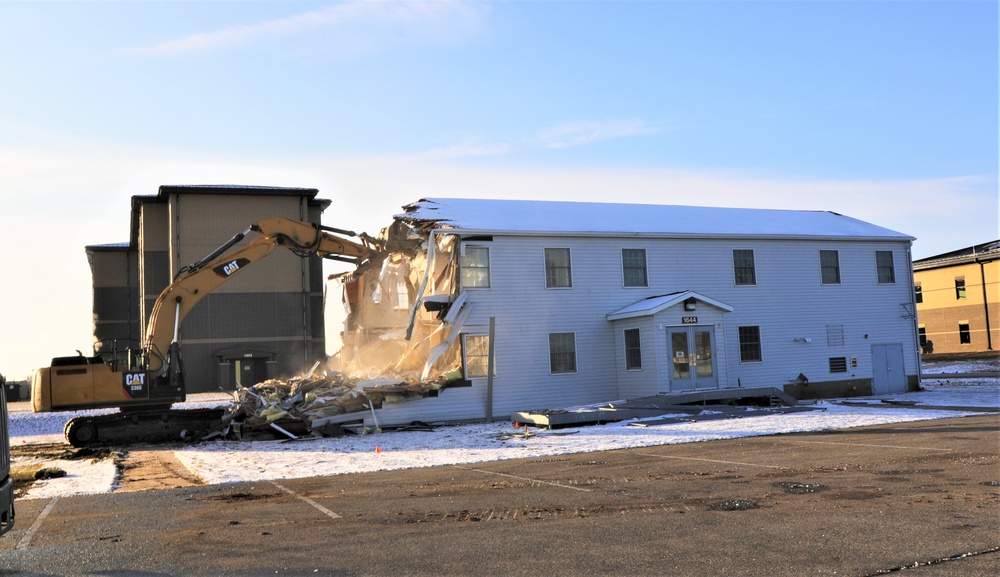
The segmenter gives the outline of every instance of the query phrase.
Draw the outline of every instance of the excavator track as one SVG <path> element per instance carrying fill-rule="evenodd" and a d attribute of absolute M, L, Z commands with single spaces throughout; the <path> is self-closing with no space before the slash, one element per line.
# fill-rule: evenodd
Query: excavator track
<path fill-rule="evenodd" d="M 79 448 L 106 445 L 124 445 L 144 443 L 188 440 L 199 437 L 220 422 L 225 412 L 225 408 L 195 409 L 171 409 L 166 406 L 139 410 L 128 410 L 102 415 L 77 417 L 68 421 L 64 429 L 65 438 L 73 446 Z"/>

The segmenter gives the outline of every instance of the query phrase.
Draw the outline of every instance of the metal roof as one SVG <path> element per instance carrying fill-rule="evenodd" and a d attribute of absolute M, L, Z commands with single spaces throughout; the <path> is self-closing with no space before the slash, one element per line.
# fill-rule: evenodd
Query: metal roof
<path fill-rule="evenodd" d="M 525 200 L 504 200 L 453 198 L 425 198 L 402 208 L 407 212 L 395 215 L 397 219 L 425 228 L 455 228 L 481 232 L 536 234 L 570 234 L 620 236 L 651 236 L 841 238 L 913 241 L 914 237 L 833 212 L 761 209 L 727 208 L 669 205 L 627 204 Z"/>
<path fill-rule="evenodd" d="M 989 262 L 1000 258 L 1000 239 L 988 242 L 913 261 L 914 270 L 922 270 L 945 267 L 953 265 L 966 264 L 972 262 Z"/>
<path fill-rule="evenodd" d="M 172 194 L 221 194 L 281 196 L 305 196 L 312 200 L 318 193 L 318 189 L 312 188 L 264 186 L 250 185 L 233 185 L 161 185 L 158 189 L 158 197 L 162 200 Z"/>

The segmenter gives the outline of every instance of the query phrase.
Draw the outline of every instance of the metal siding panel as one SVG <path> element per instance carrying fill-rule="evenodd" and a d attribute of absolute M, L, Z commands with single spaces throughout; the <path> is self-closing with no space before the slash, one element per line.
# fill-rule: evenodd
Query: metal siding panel
<path fill-rule="evenodd" d="M 298 294 L 250 293 L 230 293 L 225 295 L 213 294 L 205 298 L 189 316 L 185 323 L 185 334 L 192 338 L 257 338 L 302 336 L 301 307 L 295 302 L 301 298 Z M 196 329 L 188 328 L 188 320 L 197 327 Z"/>
<path fill-rule="evenodd" d="M 178 196 L 176 210 L 180 218 L 178 232 L 179 236 L 174 242 L 173 252 L 179 256 L 180 266 L 197 262 L 231 239 L 236 234 L 244 231 L 254 222 L 262 218 L 277 216 L 300 220 L 300 197 L 183 194 Z M 243 292 L 302 291 L 304 269 L 301 259 L 282 247 L 277 247 L 272 255 L 255 263 L 228 282 L 217 288 L 214 293 Z M 257 233 L 251 233 L 236 247 L 243 247 L 255 237 Z"/>
<path fill-rule="evenodd" d="M 130 289 L 127 287 L 106 287 L 104 288 L 95 288 L 93 295 L 93 313 L 97 321 L 129 321 L 129 299 Z"/>
<path fill-rule="evenodd" d="M 643 318 L 612 322 L 616 362 L 615 366 L 617 373 L 618 387 L 617 398 L 632 398 L 658 394 L 657 369 L 657 348 L 656 327 L 653 316 Z M 642 370 L 626 370 L 625 366 L 624 339 L 624 331 L 630 329 L 639 329 L 642 360 Z"/>
<path fill-rule="evenodd" d="M 101 250 L 99 251 L 88 251 L 88 256 L 91 264 L 92 284 L 94 288 L 126 286 L 130 285 L 130 253 L 125 250 L 108 251 Z"/>
<path fill-rule="evenodd" d="M 622 293 L 620 273 L 620 249 L 592 239 L 560 239 L 496 237 L 490 244 L 493 288 L 488 290 L 470 290 L 469 302 L 475 306 L 467 326 L 486 327 L 491 314 L 497 316 L 497 376 L 495 380 L 494 411 L 497 415 L 527 408 L 596 402 L 613 399 L 618 393 L 614 335 L 611 325 L 605 318 L 613 293 Z M 550 375 L 547 338 L 549 332 L 572 332 L 576 333 L 577 373 Z M 556 246 L 570 248 L 573 265 L 574 287 L 569 289 L 545 289 L 544 249 Z M 589 254 L 596 249 L 605 253 L 601 273 L 594 274 L 593 263 L 602 260 Z M 640 297 L 630 288 L 625 298 L 630 302 Z M 614 272 L 610 275 L 603 274 L 609 267 Z"/>
<path fill-rule="evenodd" d="M 169 208 L 166 204 L 157 202 L 143 202 L 140 207 L 138 239 L 140 251 L 156 251 L 169 252 L 170 246 Z"/>
<path fill-rule="evenodd" d="M 141 265 L 142 286 L 147 299 L 154 299 L 172 282 L 172 276 L 169 267 L 169 253 L 165 251 L 146 251 L 142 252 Z"/>
<path fill-rule="evenodd" d="M 186 391 L 190 393 L 218 391 L 219 379 L 216 360 L 213 354 L 213 345 L 205 344 L 185 344 L 182 340 L 181 357 L 184 363 Z"/>
<path fill-rule="evenodd" d="M 404 424 L 419 420 L 423 422 L 441 422 L 480 419 L 485 418 L 486 402 L 486 383 L 477 386 L 442 389 L 437 397 L 413 400 L 400 403 L 383 403 L 382 408 L 376 411 L 380 424 Z M 493 414 L 497 420 L 508 419 L 510 411 L 497 410 L 495 402 Z M 368 411 L 358 413 L 358 418 L 370 419 L 372 414 Z"/>
<path fill-rule="evenodd" d="M 493 288 L 486 290 L 470 290 L 470 303 L 475 305 L 467 326 L 485 328 L 490 314 L 497 317 L 497 347 L 496 412 L 611 400 L 617 396 L 616 335 L 604 315 L 646 297 L 691 289 L 731 305 L 735 310 L 724 317 L 724 326 L 715 330 L 720 386 L 782 386 L 801 372 L 828 380 L 828 352 L 823 337 L 826 323 L 844 324 L 846 344 L 837 354 L 859 358 L 859 367 L 844 378 L 863 378 L 870 374 L 870 344 L 874 338 L 908 342 L 913 329 L 900 304 L 910 301 L 905 272 L 897 267 L 895 285 L 878 285 L 875 280 L 874 250 L 892 250 L 898 255 L 904 255 L 909 242 L 740 240 L 712 239 L 622 239 L 511 237 L 496 236 L 490 245 Z M 578 372 L 574 375 L 549 375 L 546 335 L 550 332 L 573 332 L 577 333 Z M 545 289 L 543 247 L 571 247 L 575 287 L 568 289 Z M 624 247 L 646 248 L 650 285 L 646 290 L 621 287 L 620 250 Z M 760 363 L 741 364 L 738 355 L 738 336 L 735 326 L 760 325 L 764 360 Z M 755 250 L 757 286 L 734 286 L 732 248 Z M 820 248 L 840 250 L 842 285 L 822 286 L 818 261 Z M 914 351 L 903 351 L 908 373 L 916 374 Z M 794 337 L 811 337 L 812 343 L 794 342 Z M 659 335 L 652 336 L 658 349 L 662 349 Z"/>
<path fill-rule="evenodd" d="M 322 295 L 312 295 L 308 298 L 309 308 L 309 331 L 311 336 L 315 339 L 320 341 L 325 340 L 325 324 L 324 303 Z"/>

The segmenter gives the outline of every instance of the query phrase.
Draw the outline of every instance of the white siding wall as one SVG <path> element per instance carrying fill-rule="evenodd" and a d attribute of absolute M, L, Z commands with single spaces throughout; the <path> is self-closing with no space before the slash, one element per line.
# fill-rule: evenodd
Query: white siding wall
<path fill-rule="evenodd" d="M 428 423 L 482 419 L 486 417 L 485 407 L 486 391 L 485 382 L 481 386 L 448 388 L 440 391 L 439 396 L 396 403 L 383 403 L 382 408 L 376 411 L 379 425 L 399 425 L 419 421 Z M 363 418 L 366 426 L 375 426 L 370 412 L 358 413 L 358 419 Z M 508 419 L 511 411 L 493 414 L 500 419 Z"/>
<path fill-rule="evenodd" d="M 607 401 L 639 394 L 654 394 L 670 370 L 664 333 L 652 319 L 608 322 L 605 315 L 645 298 L 689 289 L 735 307 L 715 323 L 720 387 L 783 386 L 802 372 L 813 382 L 871 378 L 871 345 L 901 342 L 907 375 L 918 374 L 914 321 L 906 317 L 912 294 L 912 276 L 908 261 L 908 241 L 785 241 L 781 240 L 503 237 L 495 235 L 492 242 L 468 242 L 491 248 L 491 289 L 468 289 L 472 312 L 463 333 L 486 334 L 490 316 L 496 317 L 494 415 L 503 418 L 513 411 L 553 408 Z M 484 414 L 486 379 L 475 379 L 473 388 L 444 391 L 441 398 L 422 401 L 427 406 L 448 400 L 451 408 L 442 410 L 440 419 L 476 418 Z M 550 374 L 547 334 L 554 332 L 576 333 L 577 373 Z M 573 288 L 546 289 L 543 248 L 571 248 Z M 646 248 L 649 283 L 648 288 L 622 288 L 621 248 Z M 624 371 L 622 334 L 623 328 L 642 328 L 643 371 Z M 736 287 L 733 276 L 732 249 L 754 249 L 757 285 Z M 760 326 L 763 361 L 740 363 L 738 326 Z M 821 285 L 819 250 L 839 250 L 841 285 Z M 896 283 L 887 285 L 877 284 L 875 250 L 891 250 L 894 254 Z M 829 357 L 857 358 L 858 366 L 845 373 L 829 374 Z M 844 345 L 827 346 L 826 325 L 843 325 Z M 426 408 L 414 413 L 414 419 L 428 420 Z M 398 408 L 387 406 L 387 411 L 406 412 L 405 403 Z M 794 340 L 809 337 L 810 343 Z"/>
<path fill-rule="evenodd" d="M 903 343 L 906 374 L 917 375 L 916 344 L 912 319 L 906 317 L 912 293 L 912 277 L 907 261 L 908 243 L 759 241 L 746 248 L 754 248 L 757 271 L 757 286 L 749 287 L 721 284 L 700 288 L 702 293 L 732 305 L 736 309 L 725 317 L 725 340 L 729 351 L 730 385 L 735 386 L 738 377 L 743 386 L 779 386 L 788 383 L 802 372 L 813 382 L 871 377 L 871 344 Z M 741 363 L 739 357 L 738 326 L 760 325 L 763 361 L 759 363 Z M 822 285 L 820 277 L 819 252 L 822 248 L 839 250 L 841 285 Z M 877 284 L 875 250 L 893 250 L 896 282 L 888 285 Z M 846 373 L 830 374 L 828 362 L 829 357 L 857 357 L 859 367 Z M 827 346 L 826 325 L 843 325 L 844 345 Z M 712 261 L 721 267 L 728 254 L 715 254 Z M 812 342 L 795 341 L 796 338 L 809 338 Z"/>
<path fill-rule="evenodd" d="M 617 396 L 625 399 L 658 394 L 659 363 L 663 354 L 656 354 L 662 349 L 658 349 L 656 330 L 651 317 L 621 320 L 613 323 L 615 353 L 617 359 L 616 368 L 618 376 L 618 389 Z M 639 329 L 642 360 L 642 370 L 626 370 L 624 346 L 624 331 L 629 329 Z"/>
<path fill-rule="evenodd" d="M 495 237 L 493 242 L 483 244 L 490 247 L 492 288 L 488 289 L 470 289 L 469 301 L 474 307 L 465 331 L 472 332 L 471 324 L 484 333 L 490 316 L 496 316 L 496 344 L 497 369 L 494 387 L 495 414 L 613 400 L 618 397 L 617 360 L 614 330 L 605 317 L 608 313 L 640 299 L 656 294 L 658 289 L 626 289 L 622 287 L 621 247 L 644 248 L 642 243 L 625 243 L 612 239 L 517 237 Z M 570 374 L 550 374 L 548 335 L 554 332 L 571 332 L 576 334 L 577 372 Z M 571 248 L 573 288 L 545 288 L 544 248 Z"/>

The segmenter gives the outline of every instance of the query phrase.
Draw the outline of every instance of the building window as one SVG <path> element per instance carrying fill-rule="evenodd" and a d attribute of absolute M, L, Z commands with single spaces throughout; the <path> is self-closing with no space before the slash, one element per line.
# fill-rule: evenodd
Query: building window
<path fill-rule="evenodd" d="M 919 343 L 922 348 L 926 349 L 928 341 L 927 340 L 927 336 L 926 329 L 924 325 L 918 326 L 918 331 Z"/>
<path fill-rule="evenodd" d="M 847 373 L 847 361 L 846 357 L 835 357 L 833 358 L 829 358 L 829 369 L 830 373 Z"/>
<path fill-rule="evenodd" d="M 488 377 L 488 366 L 489 336 L 467 335 L 464 338 L 465 375 L 467 379 Z"/>
<path fill-rule="evenodd" d="M 572 286 L 571 266 L 570 255 L 570 249 L 566 248 L 544 248 L 545 258 L 546 288 L 564 288 Z"/>
<path fill-rule="evenodd" d="M 626 364 L 626 370 L 642 370 L 642 365 L 641 350 L 640 333 L 640 329 L 629 329 L 624 331 L 625 360 Z"/>
<path fill-rule="evenodd" d="M 739 338 L 740 358 L 741 362 L 758 362 L 762 361 L 762 357 L 760 331 L 759 326 L 740 326 L 738 329 Z"/>
<path fill-rule="evenodd" d="M 893 256 L 892 251 L 876 251 L 876 256 L 877 276 L 879 284 L 891 284 L 895 283 Z"/>
<path fill-rule="evenodd" d="M 622 249 L 623 283 L 625 287 L 647 287 L 648 283 L 646 261 L 646 253 L 645 249 Z"/>
<path fill-rule="evenodd" d="M 565 373 L 576 373 L 576 358 L 575 337 L 575 333 L 549 333 L 549 340 L 550 370 L 552 374 Z"/>
<path fill-rule="evenodd" d="M 919 284 L 915 284 L 914 289 L 914 297 L 915 303 L 923 303 L 922 290 L 922 286 Z"/>
<path fill-rule="evenodd" d="M 409 291 L 405 280 L 399 280 L 396 285 L 396 303 L 393 309 L 400 310 L 409 310 Z"/>
<path fill-rule="evenodd" d="M 960 344 L 971 344 L 971 335 L 970 326 L 967 320 L 959 323 L 959 334 Z"/>
<path fill-rule="evenodd" d="M 840 284 L 839 254 L 837 250 L 821 250 L 820 254 L 821 274 L 822 284 Z"/>
<path fill-rule="evenodd" d="M 733 260 L 735 283 L 737 285 L 756 285 L 754 251 L 749 249 L 735 249 L 733 252 Z"/>
<path fill-rule="evenodd" d="M 464 246 L 464 254 L 460 256 L 461 284 L 463 288 L 490 288 L 490 267 L 489 248 L 477 246 Z"/>
<path fill-rule="evenodd" d="M 966 287 L 964 275 L 960 277 L 956 277 L 955 279 L 956 299 L 961 300 L 966 298 Z"/>

